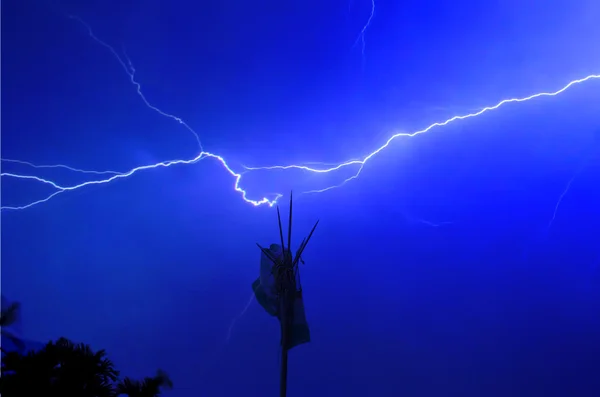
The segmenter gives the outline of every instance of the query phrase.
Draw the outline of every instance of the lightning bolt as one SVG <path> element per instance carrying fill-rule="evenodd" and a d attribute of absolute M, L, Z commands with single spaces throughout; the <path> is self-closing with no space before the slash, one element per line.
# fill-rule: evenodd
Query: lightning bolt
<path fill-rule="evenodd" d="M 126 172 L 106 171 L 93 171 L 79 169 L 62 164 L 54 165 L 38 165 L 25 161 L 10 159 L 2 159 L 2 161 L 27 165 L 34 168 L 61 168 L 85 174 L 113 175 L 105 179 L 87 181 L 76 185 L 68 186 L 61 186 L 49 180 L 34 176 L 9 173 L 1 173 L 0 176 L 24 179 L 30 179 L 53 186 L 57 190 L 45 198 L 20 206 L 6 206 L 0 207 L 3 210 L 23 210 L 38 204 L 44 203 L 62 193 L 82 188 L 86 186 L 109 183 L 115 180 L 128 177 L 140 171 L 162 167 L 168 167 L 179 164 L 192 164 L 206 158 L 212 158 L 220 162 L 227 172 L 235 178 L 234 190 L 241 193 L 243 200 L 255 206 L 266 204 L 272 207 L 281 195 L 275 194 L 273 199 L 263 198 L 259 200 L 252 200 L 247 198 L 247 193 L 239 185 L 242 174 L 234 172 L 223 157 L 203 150 L 199 135 L 182 119 L 172 114 L 163 111 L 150 103 L 143 93 L 141 84 L 135 80 L 135 69 L 130 59 L 126 56 L 121 57 L 113 47 L 96 36 L 92 29 L 87 23 L 77 16 L 69 15 L 68 17 L 80 23 L 87 31 L 90 37 L 96 42 L 107 49 L 115 58 L 128 76 L 131 83 L 136 89 L 138 95 L 147 107 L 162 116 L 172 119 L 185 127 L 195 138 L 200 150 L 198 155 L 188 160 L 176 160 L 160 162 L 155 164 L 140 166 Z"/>
<path fill-rule="evenodd" d="M 180 164 L 193 164 L 205 158 L 213 158 L 220 162 L 225 169 L 235 178 L 235 182 L 234 189 L 242 195 L 243 200 L 255 206 L 266 204 L 272 207 L 282 195 L 278 194 L 271 200 L 264 198 L 257 200 L 248 199 L 246 191 L 238 185 L 243 174 L 234 172 L 227 164 L 223 157 L 204 151 L 197 156 L 189 160 L 177 160 L 155 163 L 155 164 L 140 166 L 123 173 L 118 173 L 108 178 L 104 179 L 87 181 L 76 185 L 68 186 L 61 186 L 49 180 L 29 175 L 24 175 L 9 173 L 2 173 L 1 177 L 12 177 L 22 179 L 32 179 L 44 183 L 52 185 L 57 191 L 42 199 L 27 204 L 22 206 L 4 206 L 0 208 L 3 210 L 21 210 L 26 209 L 38 204 L 44 203 L 62 193 L 79 189 L 86 186 L 104 184 L 111 182 L 115 180 L 129 177 L 138 172 L 159 167 L 168 167 Z M 59 164 L 57 167 L 68 167 Z"/>
<path fill-rule="evenodd" d="M 304 192 L 305 193 L 319 193 L 340 187 L 352 180 L 357 178 L 361 173 L 366 163 L 389 146 L 395 139 L 402 137 L 412 138 L 418 135 L 426 133 L 437 127 L 442 127 L 459 120 L 463 120 L 476 117 L 490 111 L 496 110 L 505 105 L 511 103 L 517 103 L 529 101 L 541 97 L 551 97 L 556 96 L 564 92 L 573 86 L 579 84 L 595 79 L 600 79 L 600 74 L 597 75 L 593 74 L 583 78 L 571 81 L 560 89 L 552 92 L 540 92 L 526 97 L 505 99 L 492 106 L 485 107 L 476 112 L 463 115 L 456 115 L 442 122 L 436 122 L 423 129 L 409 133 L 398 133 L 393 135 L 381 146 L 361 159 L 352 160 L 326 168 L 315 168 L 304 165 L 288 165 L 284 166 L 280 165 L 260 167 L 246 167 L 247 170 L 282 170 L 297 169 L 317 173 L 327 173 L 339 170 L 352 165 L 358 166 L 358 171 L 353 175 L 337 185 L 331 186 L 323 189 Z"/>
<path fill-rule="evenodd" d="M 146 106 L 160 115 L 171 119 L 184 126 L 195 138 L 200 150 L 197 155 L 189 159 L 179 159 L 135 167 L 126 172 L 108 171 L 93 171 L 80 169 L 61 164 L 55 165 L 37 165 L 25 161 L 10 159 L 0 159 L 4 162 L 15 163 L 32 167 L 37 169 L 44 168 L 60 168 L 84 174 L 92 174 L 106 177 L 102 179 L 89 180 L 79 184 L 67 186 L 60 185 L 50 180 L 31 175 L 12 173 L 0 173 L 1 177 L 31 180 L 52 186 L 56 191 L 42 199 L 19 206 L 2 206 L 1 210 L 23 210 L 47 202 L 60 194 L 93 185 L 107 184 L 115 180 L 128 178 L 139 172 L 159 168 L 165 168 L 177 165 L 191 165 L 208 158 L 218 161 L 223 167 L 234 179 L 234 190 L 239 193 L 244 201 L 254 206 L 260 206 L 264 205 L 273 206 L 282 195 L 276 193 L 270 198 L 265 197 L 255 200 L 248 198 L 248 193 L 240 185 L 241 178 L 245 173 L 261 170 L 266 171 L 295 169 L 318 174 L 332 173 L 347 167 L 356 167 L 357 171 L 339 184 L 316 190 L 305 191 L 301 193 L 320 193 L 343 186 L 350 181 L 356 179 L 362 172 L 366 163 L 387 148 L 394 140 L 402 137 L 412 138 L 438 127 L 442 127 L 454 122 L 480 116 L 490 111 L 496 110 L 507 104 L 524 102 L 543 97 L 554 97 L 574 86 L 596 79 L 600 79 L 600 74 L 594 74 L 575 80 L 571 81 L 558 90 L 553 91 L 536 93 L 526 97 L 505 99 L 492 106 L 485 107 L 476 112 L 452 117 L 444 121 L 431 124 L 425 128 L 409 133 L 398 133 L 393 135 L 382 145 L 364 157 L 334 164 L 312 163 L 258 167 L 244 167 L 244 172 L 235 172 L 223 157 L 204 150 L 200 141 L 199 136 L 187 123 L 177 116 L 165 112 L 151 104 L 143 94 L 141 84 L 135 80 L 135 70 L 130 60 L 126 57 L 122 57 L 108 44 L 97 37 L 88 24 L 77 17 L 69 16 L 85 27 L 90 37 L 99 44 L 110 51 L 122 67 L 136 91 Z M 364 39 L 364 32 L 368 27 L 373 16 L 373 11 L 361 34 Z"/>
<path fill-rule="evenodd" d="M 81 24 L 86 28 L 90 37 L 99 44 L 109 50 L 119 63 L 129 78 L 131 83 L 136 87 L 137 93 L 147 107 L 154 111 L 162 116 L 169 118 L 184 126 L 187 130 L 193 134 L 197 142 L 201 152 L 203 151 L 199 136 L 189 125 L 180 118 L 174 115 L 165 112 L 152 105 L 146 98 L 142 91 L 141 84 L 135 80 L 135 69 L 131 61 L 127 56 L 121 57 L 114 48 L 96 36 L 90 26 L 80 18 L 73 15 L 69 15 L 68 18 L 75 20 Z"/>

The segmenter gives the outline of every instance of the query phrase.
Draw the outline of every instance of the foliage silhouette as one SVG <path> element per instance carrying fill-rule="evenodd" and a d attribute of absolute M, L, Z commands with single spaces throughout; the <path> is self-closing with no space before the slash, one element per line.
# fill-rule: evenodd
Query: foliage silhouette
<path fill-rule="evenodd" d="M 8 338 L 20 349 L 24 349 L 25 346 L 22 340 L 18 337 L 14 335 L 9 331 L 5 328 L 10 326 L 16 322 L 18 318 L 20 310 L 20 305 L 18 302 L 14 302 L 0 312 L 0 331 L 2 335 Z M 0 346 L 0 351 L 3 351 L 1 347 Z"/>
<path fill-rule="evenodd" d="M 153 377 L 146 377 L 142 380 L 133 380 L 128 377 L 125 378 L 116 385 L 116 395 L 125 395 L 131 397 L 156 397 L 160 396 L 161 387 L 162 388 L 172 389 L 173 385 L 167 374 L 163 370 L 158 370 L 156 375 Z"/>
<path fill-rule="evenodd" d="M 38 351 L 31 351 L 25 354 L 17 352 L 10 352 L 3 354 L 2 363 L 2 375 L 0 379 L 0 394 L 4 397 L 31 397 L 41 395 L 54 396 L 101 397 L 127 396 L 132 397 L 159 397 L 163 388 L 172 388 L 172 383 L 166 373 L 160 371 L 153 377 L 147 377 L 140 381 L 133 380 L 129 378 L 119 379 L 120 373 L 106 356 L 106 352 L 102 350 L 95 352 L 86 344 L 75 344 L 67 339 L 62 338 L 54 342 L 50 342 Z"/>

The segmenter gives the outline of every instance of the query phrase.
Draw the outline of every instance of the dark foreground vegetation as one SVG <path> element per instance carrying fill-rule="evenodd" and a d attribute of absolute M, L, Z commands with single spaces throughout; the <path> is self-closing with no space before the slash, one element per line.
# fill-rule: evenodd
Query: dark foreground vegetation
<path fill-rule="evenodd" d="M 40 350 L 26 353 L 12 352 L 3 353 L 2 362 L 2 375 L 0 379 L 0 394 L 5 397 L 67 396 L 88 397 L 114 397 L 118 396 L 141 397 L 156 397 L 161 395 L 161 389 L 172 388 L 172 383 L 166 374 L 159 370 L 155 376 L 145 378 L 141 380 L 134 380 L 127 377 L 121 379 L 119 372 L 108 358 L 103 350 L 95 352 L 88 346 L 84 344 L 75 344 L 66 339 L 62 338 L 55 342 L 50 342 Z"/>
<path fill-rule="evenodd" d="M 24 352 L 2 350 L 2 359 L 0 383 L 0 396 L 5 397 L 36 397 L 40 396 L 51 397 L 111 397 L 124 396 L 135 397 L 159 397 L 163 390 L 172 388 L 172 383 L 166 373 L 159 370 L 156 375 L 139 380 L 135 380 L 128 377 L 121 377 L 119 372 L 107 357 L 104 350 L 94 351 L 87 345 L 74 343 L 64 338 L 48 343 L 40 349 Z M 17 306 L 2 312 L 0 323 L 3 328 L 11 323 Z M 6 330 L 2 330 L 6 337 Z"/>

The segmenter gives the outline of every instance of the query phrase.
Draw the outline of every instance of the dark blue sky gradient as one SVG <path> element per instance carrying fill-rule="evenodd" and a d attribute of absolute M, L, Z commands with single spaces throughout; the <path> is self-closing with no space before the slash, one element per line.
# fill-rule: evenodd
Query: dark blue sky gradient
<path fill-rule="evenodd" d="M 557 90 L 574 79 L 600 73 L 600 3 L 593 1 L 510 1 L 499 2 L 378 0 L 363 55 L 355 42 L 370 13 L 370 1 L 248 1 L 244 2 L 7 0 L 2 3 L 2 157 L 88 169 L 124 171 L 139 165 L 195 156 L 199 150 L 191 132 L 146 107 L 115 58 L 68 15 L 77 15 L 89 24 L 97 36 L 130 57 L 147 99 L 160 109 L 184 119 L 199 135 L 206 150 L 225 156 L 232 168 L 304 162 L 338 162 L 368 154 L 395 132 L 410 132 L 512 97 Z M 253 200 L 292 189 L 297 193 L 295 241 L 299 242 L 317 218 L 322 221 L 306 252 L 302 278 L 313 341 L 290 352 L 290 396 L 533 397 L 597 397 L 600 393 L 600 84 L 598 78 L 576 86 L 558 96 L 515 104 L 414 137 L 398 139 L 365 166 L 360 178 L 327 193 L 299 196 L 299 192 L 340 183 L 357 169 L 322 176 L 298 171 L 253 172 L 244 176 L 241 183 Z M 152 375 L 158 366 L 170 373 L 176 386 L 171 396 L 275 396 L 278 389 L 278 325 L 255 303 L 229 328 L 251 297 L 250 284 L 258 274 L 259 252 L 254 243 L 269 244 L 277 239 L 275 210 L 246 204 L 233 189 L 234 179 L 209 158 L 197 164 L 150 170 L 113 183 L 83 188 L 24 211 L 2 211 L 2 294 L 23 303 L 23 335 L 41 341 L 64 336 L 105 349 L 126 375 Z M 22 205 L 53 193 L 48 185 L 2 177 L 2 205 Z M 65 185 L 83 182 L 89 175 L 2 163 L 2 171 L 42 176 Z M 575 175 L 549 229 L 557 201 Z"/>

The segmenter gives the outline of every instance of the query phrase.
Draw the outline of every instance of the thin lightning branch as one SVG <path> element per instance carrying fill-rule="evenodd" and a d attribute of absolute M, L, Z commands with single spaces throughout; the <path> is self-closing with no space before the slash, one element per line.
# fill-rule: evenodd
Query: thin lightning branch
<path fill-rule="evenodd" d="M 555 221 L 558 210 L 565 196 L 568 192 L 570 189 L 573 182 L 576 178 L 577 174 L 570 179 L 565 188 L 559 197 L 554 209 L 553 214 L 550 221 L 549 222 L 547 227 L 547 231 L 549 231 Z"/>
<path fill-rule="evenodd" d="M 367 21 L 361 30 L 353 46 L 355 48 L 359 41 L 361 42 L 361 52 L 363 64 L 364 67 L 365 59 L 365 53 L 366 45 L 365 36 L 366 32 L 370 25 L 374 17 L 375 13 L 375 0 L 371 0 L 371 11 L 369 17 Z"/>
<path fill-rule="evenodd" d="M 97 37 L 89 25 L 80 18 L 76 16 L 70 15 L 69 18 L 76 20 L 86 28 L 90 37 L 99 44 L 108 49 L 121 65 L 125 72 L 129 77 L 132 84 L 136 87 L 137 93 L 143 101 L 147 107 L 161 115 L 176 121 L 183 126 L 194 135 L 198 144 L 200 151 L 203 151 L 202 145 L 198 134 L 184 121 L 180 118 L 174 115 L 165 112 L 152 105 L 146 98 L 141 89 L 141 84 L 135 80 L 135 73 L 136 71 L 130 59 L 125 54 L 124 59 L 118 54 L 114 48 Z"/>
<path fill-rule="evenodd" d="M 251 305 L 254 300 L 255 296 L 254 291 L 251 295 L 244 308 L 232 321 L 228 329 L 228 331 L 226 337 L 225 343 L 227 343 L 230 341 L 233 331 L 233 329 L 237 321 L 238 320 L 245 314 Z"/>
<path fill-rule="evenodd" d="M 589 162 L 589 158 L 588 160 L 583 162 L 579 168 L 575 171 L 573 175 L 568 181 L 566 185 L 562 191 L 555 204 L 551 219 L 549 221 L 546 227 L 538 237 L 534 236 L 534 242 L 540 243 L 547 239 L 550 231 L 554 223 L 558 213 L 560 207 L 565 197 L 570 190 L 574 182 L 578 177 L 586 168 Z M 525 248 L 523 260 L 528 261 L 529 256 L 534 247 L 530 247 Z"/>
<path fill-rule="evenodd" d="M 306 166 L 311 166 L 332 167 L 336 167 L 341 163 L 331 162 L 303 162 L 302 164 Z M 252 167 L 246 166 L 242 164 L 241 167 L 248 171 L 265 170 L 273 169 L 274 168 L 268 167 Z M 352 160 L 347 160 L 352 162 L 357 161 L 362 161 L 359 159 L 350 159 Z"/>
<path fill-rule="evenodd" d="M 416 219 L 412 218 L 408 220 L 410 221 L 423 224 L 427 226 L 434 227 L 436 228 L 439 227 L 452 224 L 452 222 L 446 221 L 438 223 L 437 223 L 423 219 Z"/>
<path fill-rule="evenodd" d="M 552 216 L 547 226 L 546 230 L 546 234 L 549 232 L 556 218 L 559 209 L 563 200 L 567 194 L 570 190 L 573 183 L 578 176 L 583 172 L 587 165 L 587 161 L 579 168 L 569 180 L 567 184 L 556 202 Z"/>
<path fill-rule="evenodd" d="M 60 168 L 75 172 L 84 174 L 107 175 L 111 175 L 122 174 L 119 172 L 113 171 L 107 170 L 109 171 L 103 171 L 85 170 L 72 167 L 60 164 L 56 165 L 37 165 L 30 162 L 12 159 L 8 159 L 2 158 L 4 159 L 0 159 L 3 162 L 20 164 L 25 165 L 38 169 L 42 169 L 46 168 L 51 169 Z"/>
<path fill-rule="evenodd" d="M 35 180 L 35 181 L 51 185 L 52 186 L 56 189 L 63 190 L 64 190 L 68 189 L 55 183 L 51 181 L 35 176 L 10 173 L 1 173 L 0 176 L 5 177 L 12 177 L 14 178 Z"/>

